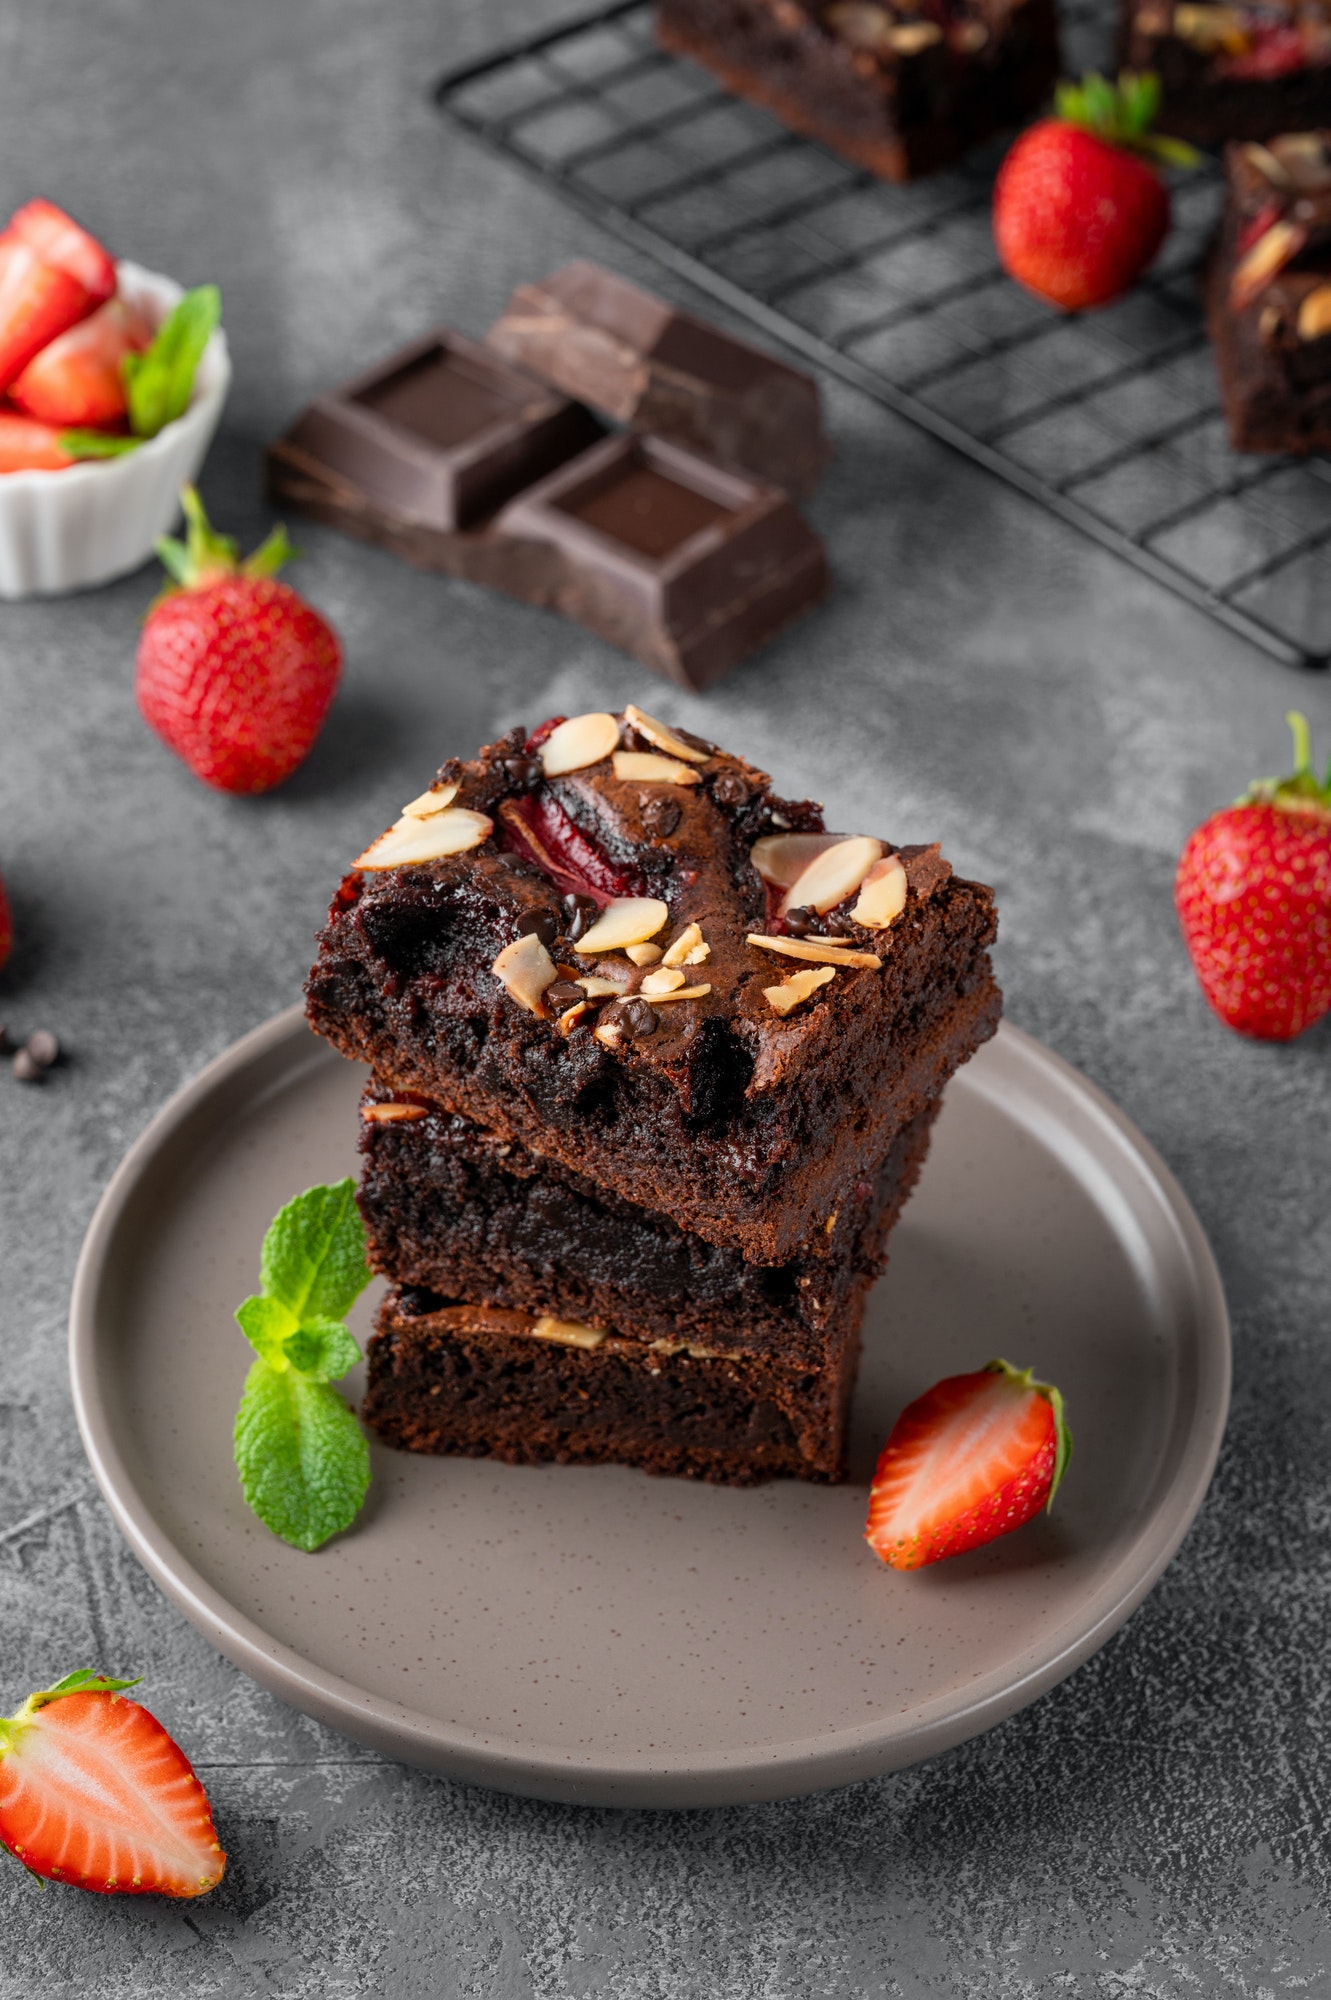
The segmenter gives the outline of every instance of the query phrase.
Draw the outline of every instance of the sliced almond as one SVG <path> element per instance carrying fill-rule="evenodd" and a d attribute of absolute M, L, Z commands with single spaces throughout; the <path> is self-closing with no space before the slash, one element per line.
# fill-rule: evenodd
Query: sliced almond
<path fill-rule="evenodd" d="M 604 1046 L 613 1051 L 617 1051 L 627 1039 L 627 1030 L 623 1021 L 612 1017 L 608 1019 L 601 1019 L 592 1030 L 593 1037 Z"/>
<path fill-rule="evenodd" d="M 886 856 L 872 866 L 864 879 L 858 899 L 850 913 L 852 920 L 870 929 L 885 929 L 900 915 L 905 906 L 908 886 L 905 869 L 898 856 Z"/>
<path fill-rule="evenodd" d="M 1297 321 L 1297 330 L 1300 340 L 1309 341 L 1324 337 L 1331 332 L 1331 286 L 1323 285 L 1308 294 L 1300 304 Z"/>
<path fill-rule="evenodd" d="M 662 962 L 668 967 L 691 963 L 703 962 L 701 958 L 691 958 L 690 954 L 702 946 L 704 959 L 709 949 L 704 946 L 700 926 L 695 922 L 690 922 L 671 944 L 664 954 Z"/>
<path fill-rule="evenodd" d="M 615 716 L 605 712 L 590 712 L 566 720 L 557 726 L 540 747 L 539 753 L 545 775 L 549 778 L 579 770 L 603 760 L 613 754 L 619 739 L 619 726 Z"/>
<path fill-rule="evenodd" d="M 567 1037 L 584 1021 L 590 1016 L 593 1011 L 587 1001 L 579 1001 L 558 1015 L 555 1028 L 562 1036 Z"/>
<path fill-rule="evenodd" d="M 606 978 L 591 975 L 578 977 L 576 982 L 590 998 L 602 998 L 616 996 L 623 990 L 619 984 Z"/>
<path fill-rule="evenodd" d="M 816 990 L 835 978 L 835 969 L 829 965 L 817 969 L 812 968 L 796 973 L 783 982 L 763 989 L 764 996 L 775 1013 L 783 1018 L 809 999 Z"/>
<path fill-rule="evenodd" d="M 652 995 L 652 1004 L 658 1007 L 667 1003 L 705 997 L 712 991 L 711 985 L 705 983 L 691 986 L 682 986 L 665 993 L 656 993 Z"/>
<path fill-rule="evenodd" d="M 1250 45 L 1245 14 L 1238 8 L 1224 5 L 1190 4 L 1190 0 L 1182 0 L 1173 9 L 1173 31 L 1192 47 L 1202 51 L 1222 50 L 1234 54 L 1244 53 Z"/>
<path fill-rule="evenodd" d="M 405 815 L 366 849 L 353 864 L 354 868 L 370 871 L 386 870 L 439 859 L 477 847 L 493 833 L 493 821 L 485 815 L 465 808 L 451 807 L 426 819 Z"/>
<path fill-rule="evenodd" d="M 765 882 L 782 889 L 789 888 L 817 856 L 841 843 L 847 836 L 834 833 L 782 833 L 761 837 L 752 847 L 749 858 L 756 871 Z"/>
<path fill-rule="evenodd" d="M 653 752 L 620 751 L 614 753 L 612 762 L 615 778 L 627 781 L 665 783 L 680 786 L 697 786 L 700 782 L 697 772 L 681 761 Z"/>
<path fill-rule="evenodd" d="M 598 919 L 574 946 L 575 954 L 584 958 L 648 941 L 662 928 L 669 916 L 668 906 L 662 899 L 647 897 L 612 898 Z"/>
<path fill-rule="evenodd" d="M 699 764 L 707 761 L 709 753 L 689 744 L 666 725 L 646 714 L 634 705 L 629 703 L 624 712 L 625 721 L 660 750 L 689 764 Z"/>
<path fill-rule="evenodd" d="M 854 48 L 873 49 L 887 46 L 892 24 L 890 12 L 869 0 L 837 0 L 837 4 L 827 9 L 825 20 L 836 36 Z"/>
<path fill-rule="evenodd" d="M 869 837 L 860 836 L 843 840 L 814 858 L 789 887 L 781 905 L 782 915 L 787 909 L 808 908 L 824 913 L 834 908 L 860 887 L 869 871 L 883 855 L 882 842 Z"/>
<path fill-rule="evenodd" d="M 453 783 L 428 790 L 421 794 L 402 809 L 402 817 L 424 819 L 432 817 L 446 810 L 453 802 L 459 790 L 459 784 Z"/>
<path fill-rule="evenodd" d="M 872 953 L 835 946 L 828 941 L 803 940 L 790 937 L 776 937 L 759 934 L 749 934 L 745 941 L 750 945 L 814 963 L 878 969 L 883 962 L 880 957 Z"/>
<path fill-rule="evenodd" d="M 932 22 L 919 21 L 895 25 L 889 32 L 890 45 L 898 54 L 911 56 L 922 52 L 942 39 L 942 29 Z"/>
<path fill-rule="evenodd" d="M 641 995 L 653 998 L 667 994 L 686 984 L 686 975 L 682 970 L 662 966 L 644 975 L 639 988 Z"/>
<path fill-rule="evenodd" d="M 1298 252 L 1307 240 L 1307 230 L 1300 225 L 1280 219 L 1267 230 L 1238 262 L 1232 274 L 1230 286 L 1230 305 L 1233 310 L 1239 311 L 1251 304 L 1265 287 Z"/>
<path fill-rule="evenodd" d="M 1244 158 L 1272 185 L 1284 191 L 1294 186 L 1290 176 L 1279 157 L 1266 146 L 1256 142 L 1242 144 L 1239 150 Z"/>
<path fill-rule="evenodd" d="M 556 968 L 545 947 L 534 933 L 526 933 L 502 949 L 490 968 L 504 985 L 511 997 L 528 1010 L 544 1016 L 543 994 L 557 978 Z"/>
<path fill-rule="evenodd" d="M 426 1107 L 394 1101 L 361 1106 L 361 1115 L 364 1122 L 376 1123 L 415 1122 L 429 1116 Z"/>
<path fill-rule="evenodd" d="M 691 1358 L 704 1359 L 713 1359 L 724 1358 L 722 1351 L 709 1348 L 701 1345 L 668 1338 L 660 1338 L 649 1343 L 649 1351 L 669 1357 L 686 1352 Z"/>
<path fill-rule="evenodd" d="M 575 1320 L 563 1320 L 550 1315 L 541 1315 L 533 1322 L 528 1330 L 531 1336 L 539 1339 L 589 1350 L 599 1347 L 607 1337 L 607 1331 Z"/>
<path fill-rule="evenodd" d="M 636 966 L 653 965 L 662 958 L 661 947 L 655 943 L 646 942 L 625 947 L 625 954 Z"/>
<path fill-rule="evenodd" d="M 1269 150 L 1277 159 L 1290 184 L 1302 192 L 1316 192 L 1331 184 L 1331 168 L 1320 131 L 1281 134 L 1270 141 Z"/>

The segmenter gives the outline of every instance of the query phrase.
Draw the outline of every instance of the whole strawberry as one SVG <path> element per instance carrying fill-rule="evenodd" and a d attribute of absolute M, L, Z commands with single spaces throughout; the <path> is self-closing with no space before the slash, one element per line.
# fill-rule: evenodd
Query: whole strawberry
<path fill-rule="evenodd" d="M 1190 148 L 1147 132 L 1161 99 L 1157 77 L 1124 73 L 1116 85 L 1097 75 L 1086 75 L 1080 85 L 1061 84 L 1056 95 L 1057 115 L 1034 125 L 1017 140 L 1003 162 L 994 189 L 993 226 L 999 258 L 1008 274 L 1042 299 L 1069 312 L 1104 304 L 1128 289 L 1153 260 L 1169 228 L 1170 192 L 1144 154 L 1176 164 L 1191 164 L 1197 157 Z"/>
<path fill-rule="evenodd" d="M 232 793 L 259 793 L 279 784 L 304 760 L 318 735 L 337 686 L 342 662 L 341 645 L 330 625 L 274 574 L 294 552 L 280 526 L 244 564 L 232 539 L 213 533 L 196 490 L 187 487 L 181 495 L 187 522 L 186 543 L 163 537 L 156 548 L 175 583 L 154 602 L 145 621 L 136 661 L 136 696 L 143 718 L 202 781 Z"/>
<path fill-rule="evenodd" d="M 1292 713 L 1287 718 L 1294 735 L 1295 769 L 1287 779 L 1257 781 L 1238 803 L 1218 811 L 1193 832 L 1184 848 L 1176 874 L 1175 901 L 1184 938 L 1206 1000 L 1227 1025 L 1243 1034 L 1266 1040 L 1289 1040 L 1331 1011 L 1331 769 L 1322 780 L 1311 769 L 1309 728 L 1305 717 Z"/>

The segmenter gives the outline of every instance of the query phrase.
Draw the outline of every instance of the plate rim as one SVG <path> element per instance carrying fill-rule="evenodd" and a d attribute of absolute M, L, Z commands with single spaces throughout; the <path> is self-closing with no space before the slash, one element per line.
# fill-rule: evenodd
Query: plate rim
<path fill-rule="evenodd" d="M 71 1292 L 68 1345 L 71 1389 L 83 1449 L 111 1514 L 140 1563 L 179 1610 L 226 1658 L 288 1704 L 390 1757 L 458 1779 L 529 1797 L 591 1805 L 689 1808 L 758 1802 L 807 1794 L 886 1774 L 954 1747 L 1021 1710 L 1077 1669 L 1127 1621 L 1163 1573 L 1192 1525 L 1211 1481 L 1227 1419 L 1232 1371 L 1229 1315 L 1215 1255 L 1185 1192 L 1158 1152 L 1112 1099 L 1065 1058 L 1006 1020 L 996 1039 L 1075 1094 L 1152 1181 L 1186 1251 L 1197 1324 L 1191 1423 L 1170 1433 L 1179 1443 L 1174 1471 L 1131 1540 L 1090 1596 L 1090 1618 L 1073 1617 L 1019 1656 L 998 1687 L 1001 1669 L 984 1676 L 971 1697 L 959 1699 L 955 1688 L 896 1717 L 782 1743 L 771 1750 L 716 1750 L 665 1763 L 619 1752 L 590 1764 L 585 1754 L 499 1741 L 364 1690 L 271 1636 L 200 1573 L 161 1527 L 121 1453 L 97 1380 L 99 1346 L 98 1294 L 118 1227 L 144 1173 L 165 1143 L 231 1077 L 292 1042 L 292 1074 L 300 1066 L 295 1043 L 308 1034 L 310 1062 L 339 1058 L 313 1035 L 297 1002 L 243 1035 L 214 1057 L 158 1110 L 121 1159 L 96 1206 L 80 1251 Z"/>

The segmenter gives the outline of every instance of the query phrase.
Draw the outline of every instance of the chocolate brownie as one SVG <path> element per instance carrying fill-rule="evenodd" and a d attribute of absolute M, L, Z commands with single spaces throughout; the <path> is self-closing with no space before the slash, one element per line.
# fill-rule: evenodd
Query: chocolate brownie
<path fill-rule="evenodd" d="M 552 1310 L 640 1341 L 676 1337 L 732 1353 L 777 1353 L 785 1363 L 817 1364 L 823 1352 L 825 1331 L 856 1286 L 879 1275 L 886 1262 L 886 1241 L 924 1165 L 934 1113 L 932 1106 L 900 1134 L 879 1170 L 855 1183 L 852 1201 L 786 1263 L 773 1266 L 746 1263 L 738 1253 L 685 1233 L 663 1215 L 626 1203 L 585 1177 L 492 1134 L 427 1100 L 393 1093 L 372 1081 L 362 1101 L 364 1167 L 359 1193 L 373 1267 L 399 1282 L 428 1289 L 445 1298 L 535 1313 Z"/>
<path fill-rule="evenodd" d="M 1229 140 L 1266 139 L 1274 134 L 1331 123 L 1331 0 L 1268 0 L 1265 5 L 1193 5 L 1187 0 L 1121 0 L 1119 56 L 1125 68 L 1153 72 L 1160 78 L 1162 100 L 1157 122 L 1162 129 L 1199 144 L 1218 144 Z"/>
<path fill-rule="evenodd" d="M 656 34 L 664 47 L 703 63 L 731 90 L 773 111 L 781 120 L 884 177 L 903 182 L 957 158 L 978 141 L 1036 111 L 1050 93 L 1060 70 L 1056 0 L 941 0 L 927 6 L 900 0 L 656 0 Z"/>
<path fill-rule="evenodd" d="M 1266 146 L 1251 141 L 1232 145 L 1226 151 L 1226 206 L 1207 281 L 1207 324 L 1214 348 L 1231 441 L 1241 451 L 1304 453 L 1331 447 L 1331 131 L 1278 135 Z"/>
<path fill-rule="evenodd" d="M 826 834 L 819 806 L 775 798 L 764 772 L 630 709 L 510 733 L 469 763 L 446 762 L 434 786 L 358 859 L 336 894 L 306 989 L 311 1024 L 351 1058 L 368 1061 L 389 1090 L 418 1092 L 680 1226 L 760 1264 L 782 1264 L 853 1199 L 855 1186 L 996 1026 L 1002 1002 L 987 955 L 996 930 L 991 890 L 955 876 L 935 847 L 892 849 L 877 839 Z"/>
<path fill-rule="evenodd" d="M 427 1291 L 405 1288 L 388 1293 L 368 1349 L 369 1379 L 362 1415 L 386 1444 L 415 1451 L 498 1458 L 513 1463 L 623 1463 L 654 1472 L 742 1485 L 781 1475 L 832 1483 L 845 1477 L 845 1419 L 855 1375 L 866 1283 L 860 1282 L 824 1333 L 820 1361 L 725 1353 L 670 1337 L 644 1343 L 574 1322 L 495 1308 L 447 1304 Z"/>

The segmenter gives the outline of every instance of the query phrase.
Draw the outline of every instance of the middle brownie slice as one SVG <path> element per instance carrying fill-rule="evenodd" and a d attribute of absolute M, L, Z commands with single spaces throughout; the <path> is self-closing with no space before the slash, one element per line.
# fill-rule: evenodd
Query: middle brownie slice
<path fill-rule="evenodd" d="M 566 1166 L 499 1137 L 420 1094 L 396 1091 L 373 1079 L 362 1098 L 362 1175 L 359 1197 L 374 1267 L 401 1285 L 424 1288 L 443 1299 L 584 1321 L 632 1339 L 695 1341 L 715 1350 L 750 1354 L 773 1353 L 792 1366 L 823 1363 L 827 1330 L 854 1291 L 884 1268 L 887 1239 L 925 1161 L 937 1100 L 901 1130 L 884 1160 L 869 1168 L 823 1225 L 782 1264 L 759 1264 L 683 1230 L 667 1216 L 624 1201 Z"/>

